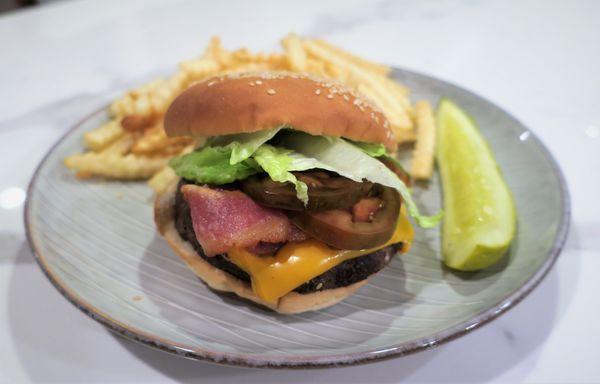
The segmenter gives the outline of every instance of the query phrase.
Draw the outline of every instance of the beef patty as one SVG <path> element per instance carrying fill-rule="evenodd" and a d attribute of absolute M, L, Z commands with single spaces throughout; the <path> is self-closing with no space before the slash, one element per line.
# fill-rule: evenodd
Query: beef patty
<path fill-rule="evenodd" d="M 348 286 L 363 280 L 380 270 L 388 264 L 394 254 L 401 248 L 403 244 L 395 244 L 372 253 L 348 260 L 341 263 L 322 274 L 297 287 L 294 291 L 303 294 Z M 196 238 L 191 219 L 190 209 L 181 192 L 181 186 L 187 183 L 183 179 L 178 186 L 175 207 L 175 224 L 178 232 L 183 239 L 190 242 L 200 257 L 213 266 L 228 273 L 245 282 L 250 282 L 250 276 L 227 258 L 225 253 L 211 257 L 207 257 Z"/>

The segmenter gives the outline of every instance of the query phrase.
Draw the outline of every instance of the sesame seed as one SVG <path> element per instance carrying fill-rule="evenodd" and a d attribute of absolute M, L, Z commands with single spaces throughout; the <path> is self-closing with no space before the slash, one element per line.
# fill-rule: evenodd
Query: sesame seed
<path fill-rule="evenodd" d="M 320 290 L 323 286 L 323 283 L 321 282 L 316 286 L 316 290 Z"/>
<path fill-rule="evenodd" d="M 344 100 L 349 101 L 349 99 L 348 95 L 344 94 L 343 96 Z"/>
<path fill-rule="evenodd" d="M 249 82 L 250 87 L 251 86 L 255 86 L 255 83 L 253 82 Z"/>
<path fill-rule="evenodd" d="M 255 83 L 259 85 L 261 85 L 263 82 L 260 80 L 256 80 L 256 82 Z"/>
<path fill-rule="evenodd" d="M 322 94 L 321 93 L 321 91 L 322 90 L 319 89 L 315 90 L 315 94 L 318 95 Z"/>
<path fill-rule="evenodd" d="M 333 94 L 328 94 L 327 97 L 329 99 L 333 99 Z"/>
<path fill-rule="evenodd" d="M 209 87 L 217 83 L 217 81 L 212 81 L 208 83 L 207 86 Z"/>
<path fill-rule="evenodd" d="M 267 94 L 271 95 L 275 95 L 276 93 L 277 92 L 273 89 L 269 89 L 265 92 L 267 92 Z"/>

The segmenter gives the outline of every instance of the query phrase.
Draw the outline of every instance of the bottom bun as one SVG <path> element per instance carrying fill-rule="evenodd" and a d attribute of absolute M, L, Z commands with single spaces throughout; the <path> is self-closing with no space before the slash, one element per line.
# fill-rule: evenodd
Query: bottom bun
<path fill-rule="evenodd" d="M 200 257 L 190 243 L 182 239 L 175 226 L 174 215 L 175 198 L 178 184 L 176 181 L 156 199 L 154 210 L 154 218 L 158 229 L 173 249 L 186 263 L 190 269 L 210 287 L 215 290 L 234 293 L 238 296 L 269 308 L 279 313 L 286 314 L 292 314 L 316 310 L 331 306 L 351 295 L 361 287 L 367 283 L 367 279 L 358 282 L 348 286 L 304 294 L 293 292 L 287 294 L 274 303 L 264 301 L 253 292 L 251 285 L 213 266 Z"/>

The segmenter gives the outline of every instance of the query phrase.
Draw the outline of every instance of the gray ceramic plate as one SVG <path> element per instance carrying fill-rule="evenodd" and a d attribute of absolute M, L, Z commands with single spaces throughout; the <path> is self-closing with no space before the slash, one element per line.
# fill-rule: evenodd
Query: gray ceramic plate
<path fill-rule="evenodd" d="M 195 277 L 157 234 L 152 219 L 152 192 L 145 184 L 98 181 L 77 181 L 60 160 L 70 153 L 82 151 L 82 134 L 108 119 L 105 111 L 97 112 L 80 123 L 53 148 L 43 161 L 31 182 L 25 218 L 30 243 L 43 270 L 60 292 L 84 312 L 117 333 L 147 345 L 186 357 L 229 364 L 262 367 L 307 367 L 355 364 L 403 355 L 435 346 L 464 334 L 493 319 L 518 302 L 539 283 L 555 261 L 566 236 L 569 217 L 569 202 L 564 180 L 554 160 L 535 136 L 514 118 L 489 102 L 456 86 L 415 73 L 397 70 L 394 75 L 411 88 L 415 99 L 426 98 L 435 104 L 442 95 L 452 98 L 474 116 L 494 151 L 515 198 L 518 211 L 518 234 L 507 259 L 489 270 L 467 274 L 455 273 L 445 269 L 440 261 L 439 230 L 417 230 L 415 243 L 410 253 L 397 258 L 356 294 L 332 308 L 302 315 L 278 315 L 215 293 Z M 414 190 L 425 211 L 436 212 L 440 206 L 441 197 L 437 176 L 427 188 Z"/>

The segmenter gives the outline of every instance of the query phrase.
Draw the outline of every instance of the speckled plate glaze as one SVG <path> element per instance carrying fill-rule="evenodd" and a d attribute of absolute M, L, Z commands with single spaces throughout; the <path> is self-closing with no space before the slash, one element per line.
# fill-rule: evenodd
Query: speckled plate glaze
<path fill-rule="evenodd" d="M 56 144 L 41 163 L 30 185 L 25 216 L 28 238 L 41 268 L 64 296 L 85 313 L 117 333 L 152 347 L 190 358 L 228 364 L 258 367 L 322 367 L 354 364 L 401 356 L 432 347 L 467 333 L 496 317 L 517 303 L 535 287 L 550 269 L 559 253 L 568 229 L 569 201 L 565 183 L 555 161 L 533 133 L 504 111 L 484 99 L 454 85 L 412 72 L 396 70 L 393 75 L 411 88 L 415 99 L 428 98 L 434 105 L 441 96 L 451 97 L 476 119 L 494 151 L 515 198 L 518 211 L 518 234 L 507 258 L 501 263 L 487 270 L 474 273 L 457 273 L 444 268 L 440 260 L 439 230 L 417 230 L 415 243 L 409 254 L 398 257 L 355 295 L 331 308 L 301 315 L 278 315 L 210 290 L 190 272 L 156 232 L 152 218 L 152 192 L 145 184 L 98 181 L 78 181 L 62 164 L 62 157 L 82 150 L 82 134 L 107 120 L 106 111 L 102 110 L 85 119 Z M 415 188 L 416 197 L 425 211 L 434 212 L 440 207 L 441 195 L 437 175 L 427 188 Z"/>

